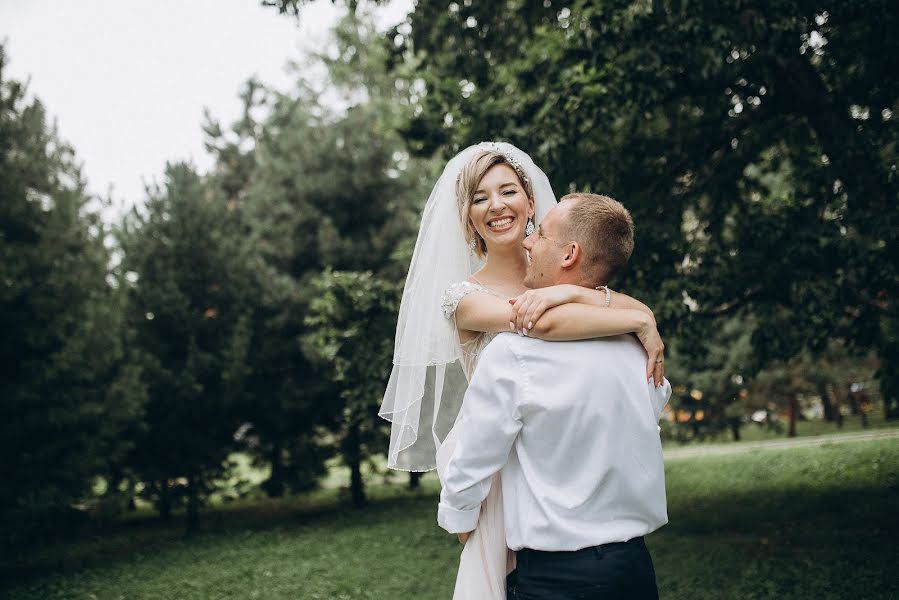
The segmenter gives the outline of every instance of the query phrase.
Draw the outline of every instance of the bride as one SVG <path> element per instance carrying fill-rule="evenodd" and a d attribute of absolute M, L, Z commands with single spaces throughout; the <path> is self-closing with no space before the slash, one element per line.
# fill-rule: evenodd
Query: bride
<path fill-rule="evenodd" d="M 442 470 L 453 451 L 457 437 L 454 426 L 467 384 L 481 351 L 498 332 L 509 331 L 555 341 L 583 339 L 636 333 L 647 352 L 647 378 L 663 381 L 663 347 L 651 311 L 638 301 L 605 288 L 596 290 L 564 285 L 529 291 L 522 284 L 529 259 L 521 243 L 526 235 L 534 235 L 539 222 L 557 202 L 546 176 L 523 151 L 505 142 L 483 142 L 464 150 L 449 161 L 426 203 L 402 298 L 395 343 L 394 365 L 379 414 L 392 423 L 387 467 L 408 471 Z M 505 545 L 500 480 L 496 475 L 483 505 L 476 530 L 465 540 L 453 595 L 455 600 L 505 600 L 505 577 L 514 565 L 514 555 Z"/>

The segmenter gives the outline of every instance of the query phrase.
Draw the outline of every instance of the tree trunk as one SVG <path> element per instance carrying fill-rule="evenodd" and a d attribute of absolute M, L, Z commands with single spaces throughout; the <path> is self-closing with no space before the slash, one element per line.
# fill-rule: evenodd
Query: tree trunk
<path fill-rule="evenodd" d="M 729 425 L 733 436 L 733 441 L 737 442 L 741 441 L 740 422 L 738 419 L 732 419 Z"/>
<path fill-rule="evenodd" d="M 842 428 L 844 420 L 841 409 L 842 405 L 842 397 L 841 399 L 842 391 L 835 387 L 832 394 L 833 400 L 833 407 L 835 420 L 837 428 Z"/>
<path fill-rule="evenodd" d="M 188 492 L 187 515 L 187 528 L 186 533 L 189 535 L 195 533 L 199 530 L 199 496 L 197 487 L 198 483 L 194 474 L 188 477 Z"/>
<path fill-rule="evenodd" d="M 896 369 L 898 363 L 888 358 L 881 358 L 881 367 L 880 388 L 883 402 L 884 412 L 884 416 L 886 420 L 892 420 L 899 419 L 899 389 L 896 388 L 899 383 L 899 374 Z"/>
<path fill-rule="evenodd" d="M 409 472 L 409 480 L 408 489 L 413 491 L 420 489 L 420 481 L 422 474 L 421 472 Z"/>
<path fill-rule="evenodd" d="M 367 502 L 364 489 L 364 484 L 361 473 L 361 453 L 360 433 L 358 424 L 353 423 L 349 427 L 348 433 L 344 445 L 344 457 L 351 471 L 350 490 L 352 506 L 355 508 L 361 508 L 365 506 Z"/>
<path fill-rule="evenodd" d="M 883 401 L 885 417 L 886 420 L 890 420 L 899 419 L 899 393 L 893 389 L 887 390 L 882 384 L 881 388 L 883 391 Z"/>
<path fill-rule="evenodd" d="M 167 521 L 171 518 L 172 507 L 170 494 L 167 482 L 162 480 L 159 484 L 158 499 L 156 505 L 159 515 L 162 520 Z"/>
<path fill-rule="evenodd" d="M 790 397 L 789 408 L 789 424 L 788 437 L 796 437 L 797 433 L 796 426 L 798 418 L 799 409 L 799 405 L 797 396 L 793 395 Z"/>
<path fill-rule="evenodd" d="M 136 492 L 135 490 L 136 486 L 133 478 L 128 478 L 127 488 L 128 486 L 127 494 L 127 498 L 128 498 L 126 507 L 128 512 L 136 512 L 137 508 L 136 501 Z"/>
<path fill-rule="evenodd" d="M 280 441 L 276 441 L 269 456 L 271 467 L 271 476 L 261 485 L 269 497 L 276 498 L 283 497 L 285 489 L 284 477 L 285 473 L 282 448 Z"/>
<path fill-rule="evenodd" d="M 829 390 L 828 389 L 826 383 L 819 381 L 817 386 L 823 409 L 824 419 L 828 422 L 834 422 L 836 418 L 833 400 Z"/>

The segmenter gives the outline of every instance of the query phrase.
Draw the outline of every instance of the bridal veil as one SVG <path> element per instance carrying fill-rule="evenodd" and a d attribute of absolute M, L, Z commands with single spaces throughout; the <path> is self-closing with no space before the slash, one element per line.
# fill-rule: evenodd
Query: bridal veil
<path fill-rule="evenodd" d="M 469 279 L 483 264 L 471 253 L 465 241 L 456 196 L 456 181 L 464 165 L 478 153 L 488 150 L 500 152 L 531 181 L 535 202 L 535 220 L 538 224 L 557 202 L 547 178 L 527 154 L 510 144 L 501 142 L 483 142 L 465 149 L 449 161 L 433 189 L 423 211 L 420 227 L 402 297 L 396 333 L 392 372 L 384 396 L 379 415 L 392 423 L 388 459 L 388 468 L 407 471 L 427 471 L 435 468 L 437 450 L 456 420 L 467 385 L 467 379 L 462 366 L 463 356 L 459 338 L 453 322 L 443 316 L 440 299 L 451 284 Z"/>

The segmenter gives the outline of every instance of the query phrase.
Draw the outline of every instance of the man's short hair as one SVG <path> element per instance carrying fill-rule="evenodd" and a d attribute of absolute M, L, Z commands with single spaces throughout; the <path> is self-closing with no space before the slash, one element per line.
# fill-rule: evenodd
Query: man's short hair
<path fill-rule="evenodd" d="M 568 237 L 579 244 L 584 254 L 582 266 L 585 275 L 605 283 L 621 267 L 627 263 L 634 249 L 634 228 L 631 214 L 621 203 L 608 196 L 589 193 L 571 193 L 559 200 L 569 205 L 567 215 Z"/>

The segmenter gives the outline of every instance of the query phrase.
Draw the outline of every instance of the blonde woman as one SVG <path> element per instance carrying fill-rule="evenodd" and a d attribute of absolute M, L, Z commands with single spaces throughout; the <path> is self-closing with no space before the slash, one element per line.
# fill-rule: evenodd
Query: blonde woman
<path fill-rule="evenodd" d="M 663 346 L 650 311 L 640 302 L 607 289 L 591 290 L 563 285 L 530 291 L 522 284 L 529 260 L 521 242 L 557 202 L 545 175 L 526 154 L 508 143 L 486 142 L 467 148 L 449 161 L 426 204 L 403 295 L 398 321 L 393 368 L 379 415 L 393 422 L 387 466 L 408 471 L 441 470 L 452 453 L 457 436 L 453 429 L 467 383 L 476 365 L 478 355 L 497 333 L 512 329 L 520 334 L 561 341 L 636 333 L 647 352 L 647 378 L 663 381 Z M 494 478 L 475 531 L 464 542 L 454 593 L 456 600 L 505 600 L 505 577 L 514 564 L 514 556 L 506 548 L 502 512 L 502 492 L 498 477 Z"/>

